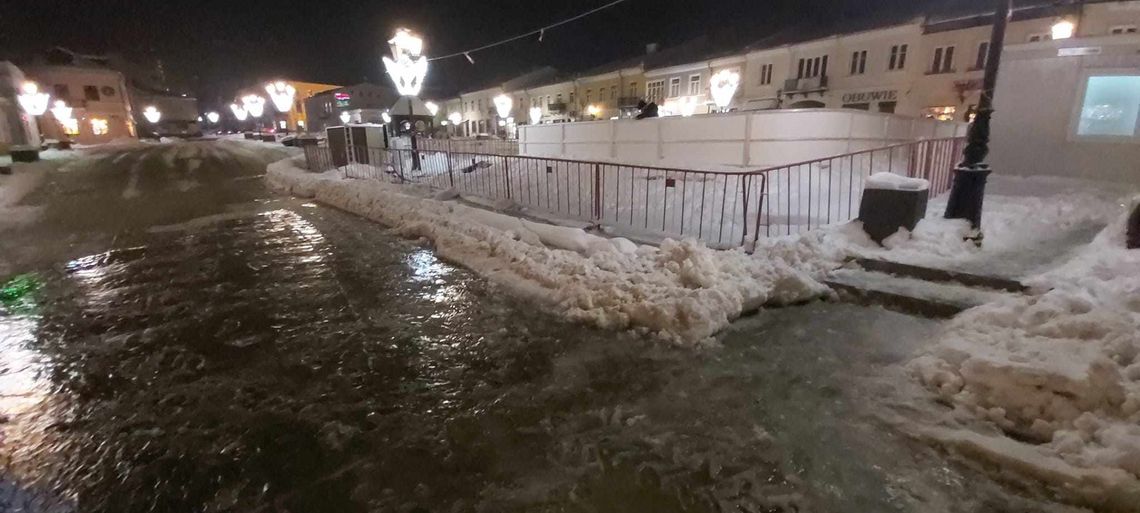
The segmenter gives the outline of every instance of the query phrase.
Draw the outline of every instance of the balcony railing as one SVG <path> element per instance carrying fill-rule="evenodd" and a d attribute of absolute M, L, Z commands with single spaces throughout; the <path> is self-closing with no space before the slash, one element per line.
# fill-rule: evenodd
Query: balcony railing
<path fill-rule="evenodd" d="M 789 79 L 785 81 L 784 90 L 785 93 L 797 93 L 823 91 L 828 89 L 828 75 L 820 75 L 822 76 L 807 78 Z"/>
<path fill-rule="evenodd" d="M 559 114 L 564 113 L 568 110 L 568 104 L 565 102 L 553 102 L 548 104 L 548 112 L 555 113 Z"/>

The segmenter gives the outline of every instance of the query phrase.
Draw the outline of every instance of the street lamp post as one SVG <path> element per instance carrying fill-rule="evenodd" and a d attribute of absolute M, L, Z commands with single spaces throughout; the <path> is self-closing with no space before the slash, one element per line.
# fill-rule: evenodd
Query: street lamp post
<path fill-rule="evenodd" d="M 981 220 L 986 181 L 992 170 L 984 161 L 989 152 L 990 127 L 993 110 L 993 100 L 1007 26 L 1013 11 L 1013 0 L 998 0 L 998 8 L 996 12 L 990 40 L 981 94 L 975 117 L 968 129 L 967 142 L 962 161 L 955 169 L 952 187 L 944 217 L 948 219 L 965 219 L 970 221 L 973 232 L 972 238 L 979 246 L 983 238 L 981 230 Z"/>

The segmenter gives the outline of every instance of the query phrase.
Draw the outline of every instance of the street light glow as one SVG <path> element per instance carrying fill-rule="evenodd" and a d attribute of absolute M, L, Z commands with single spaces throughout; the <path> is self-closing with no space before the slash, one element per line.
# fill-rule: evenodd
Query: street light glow
<path fill-rule="evenodd" d="M 248 118 L 248 113 L 245 108 L 236 104 L 230 104 L 230 108 L 233 114 L 238 121 L 244 121 Z"/>
<path fill-rule="evenodd" d="M 424 104 L 426 108 L 433 117 L 438 113 L 439 107 L 436 103 L 429 101 Z"/>
<path fill-rule="evenodd" d="M 161 118 L 161 113 L 156 107 L 152 106 L 148 106 L 144 108 L 143 114 L 144 118 L 150 123 L 158 123 Z"/>
<path fill-rule="evenodd" d="M 342 121 L 343 124 L 348 124 L 351 118 L 350 114 L 346 111 L 342 111 L 338 118 Z"/>
<path fill-rule="evenodd" d="M 1057 40 L 1069 39 L 1073 36 L 1076 28 L 1074 23 L 1068 20 L 1061 20 L 1054 24 L 1051 28 L 1052 39 Z"/>
<path fill-rule="evenodd" d="M 211 124 L 215 124 L 219 122 L 220 117 L 219 113 L 212 111 L 206 114 L 206 118 Z"/>
<path fill-rule="evenodd" d="M 50 109 L 54 118 L 61 123 L 72 118 L 73 109 L 66 104 L 63 100 L 56 100 L 53 107 Z"/>
<path fill-rule="evenodd" d="M 510 116 L 511 111 L 513 104 L 513 100 L 508 96 L 504 94 L 501 94 L 493 98 L 493 102 L 500 118 L 505 118 Z"/>
<path fill-rule="evenodd" d="M 543 112 L 541 107 L 533 107 L 529 109 L 529 117 L 532 124 L 539 124 L 542 118 Z"/>
<path fill-rule="evenodd" d="M 710 84 L 710 91 L 715 104 L 722 109 L 729 106 L 740 84 L 740 74 L 733 70 L 726 69 L 718 72 L 711 77 Z"/>
<path fill-rule="evenodd" d="M 417 96 L 421 90 L 428 67 L 428 60 L 422 55 L 423 45 L 423 40 L 407 29 L 399 28 L 393 38 L 388 41 L 392 51 L 392 59 L 386 56 L 382 58 L 387 72 L 393 80 L 399 94 L 406 96 Z"/>
<path fill-rule="evenodd" d="M 381 114 L 381 117 L 384 123 L 387 124 L 391 123 L 392 119 L 390 115 L 387 111 L 386 111 Z"/>
<path fill-rule="evenodd" d="M 461 113 L 457 112 L 453 112 L 448 116 L 448 120 L 454 125 L 459 125 L 463 119 Z"/>
<path fill-rule="evenodd" d="M 260 118 L 264 112 L 265 99 L 257 95 L 251 95 L 253 94 L 242 97 L 243 108 L 248 112 L 249 115 L 255 118 Z"/>
<path fill-rule="evenodd" d="M 35 116 L 39 116 L 44 114 L 48 108 L 50 97 L 47 93 L 43 93 L 39 92 L 38 85 L 30 81 L 22 83 L 21 92 L 17 97 L 18 102 L 23 109 L 30 115 Z"/>
<path fill-rule="evenodd" d="M 275 108 L 282 113 L 288 112 L 292 107 L 295 96 L 296 90 L 292 85 L 282 81 L 266 84 L 265 88 Z"/>

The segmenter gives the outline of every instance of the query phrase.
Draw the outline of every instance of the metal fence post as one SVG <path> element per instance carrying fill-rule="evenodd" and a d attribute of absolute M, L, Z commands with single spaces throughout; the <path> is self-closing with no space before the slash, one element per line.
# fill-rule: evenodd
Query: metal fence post
<path fill-rule="evenodd" d="M 452 149 L 452 142 L 450 138 L 447 141 L 447 146 L 446 155 L 448 172 L 450 187 L 454 189 L 455 185 L 453 170 Z"/>

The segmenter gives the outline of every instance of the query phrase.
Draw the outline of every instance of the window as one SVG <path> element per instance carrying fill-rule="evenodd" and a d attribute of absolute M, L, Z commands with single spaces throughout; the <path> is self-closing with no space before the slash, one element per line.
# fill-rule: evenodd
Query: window
<path fill-rule="evenodd" d="M 1034 42 L 1047 41 L 1052 39 L 1051 34 L 1047 33 L 1035 33 L 1028 36 L 1028 42 Z"/>
<path fill-rule="evenodd" d="M 68 119 L 62 120 L 60 122 L 63 127 L 65 134 L 71 136 L 79 136 L 79 127 L 78 120 L 73 117 Z"/>
<path fill-rule="evenodd" d="M 569 94 L 569 101 L 572 105 L 574 102 L 575 98 L 575 94 L 572 90 Z"/>
<path fill-rule="evenodd" d="M 760 85 L 770 85 L 772 81 L 773 64 L 763 64 L 760 69 Z"/>
<path fill-rule="evenodd" d="M 923 110 L 922 115 L 926 118 L 935 119 L 941 121 L 953 121 L 955 118 L 955 114 L 958 109 L 954 106 L 941 106 L 937 107 L 929 107 Z"/>
<path fill-rule="evenodd" d="M 116 95 L 116 91 L 113 87 L 109 86 L 103 86 L 100 90 L 104 97 L 112 97 Z"/>
<path fill-rule="evenodd" d="M 1087 81 L 1076 130 L 1077 135 L 1087 137 L 1134 138 L 1140 136 L 1140 75 L 1116 75 L 1114 76 L 1090 76 Z"/>
<path fill-rule="evenodd" d="M 892 46 L 888 69 L 892 71 L 895 70 L 901 70 L 905 68 L 908 49 L 908 44 L 903 44 L 901 45 L 896 45 Z"/>
<path fill-rule="evenodd" d="M 54 97 L 57 99 L 68 100 L 70 97 L 69 88 L 67 84 L 55 84 L 53 87 L 54 93 Z"/>
<path fill-rule="evenodd" d="M 799 59 L 798 68 L 798 74 L 797 78 L 812 78 L 827 75 L 828 55 L 805 59 Z"/>
<path fill-rule="evenodd" d="M 629 96 L 632 97 L 637 97 L 638 93 L 637 82 L 632 82 L 630 83 L 629 92 Z"/>
<path fill-rule="evenodd" d="M 988 61 L 989 43 L 988 41 L 979 44 L 975 64 L 973 69 L 978 70 L 984 69 Z"/>
<path fill-rule="evenodd" d="M 585 98 L 585 102 L 589 105 L 592 101 L 592 89 L 587 89 Z"/>
<path fill-rule="evenodd" d="M 85 100 L 92 101 L 99 101 L 100 99 L 99 91 L 97 86 L 90 85 L 86 85 L 84 88 L 84 94 Z"/>
<path fill-rule="evenodd" d="M 98 118 L 92 118 L 90 122 L 92 129 L 93 135 L 107 135 L 109 132 L 109 126 L 107 120 Z M 92 85 L 87 87 L 93 87 Z"/>
<path fill-rule="evenodd" d="M 953 72 L 953 68 L 954 46 L 947 46 L 935 48 L 931 69 L 930 73 L 934 74 L 943 73 L 949 73 Z"/>
<path fill-rule="evenodd" d="M 850 75 L 860 75 L 865 73 L 865 69 L 867 56 L 867 50 L 853 52 L 850 71 Z"/>
<path fill-rule="evenodd" d="M 669 92 L 668 97 L 672 98 L 680 96 L 680 87 L 681 81 L 680 77 L 672 77 L 669 82 Z"/>
<path fill-rule="evenodd" d="M 659 80 L 657 81 L 647 82 L 646 93 L 646 99 L 649 101 L 658 101 L 663 98 L 664 88 L 664 81 Z"/>
<path fill-rule="evenodd" d="M 1110 29 L 1110 34 L 1115 35 L 1129 34 L 1133 34 L 1137 33 L 1137 25 L 1123 25 L 1121 26 L 1115 26 Z"/>
<path fill-rule="evenodd" d="M 618 87 L 617 85 L 613 85 L 612 87 L 611 85 L 610 95 L 610 99 L 615 101 L 618 97 Z"/>
<path fill-rule="evenodd" d="M 879 102 L 878 106 L 879 112 L 892 114 L 896 112 L 897 102 L 893 101 L 888 102 Z"/>
<path fill-rule="evenodd" d="M 688 92 L 689 96 L 693 96 L 701 94 L 701 77 L 698 73 L 698 75 L 692 75 L 689 77 Z"/>

